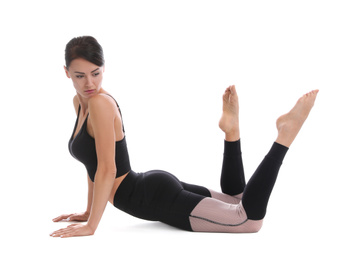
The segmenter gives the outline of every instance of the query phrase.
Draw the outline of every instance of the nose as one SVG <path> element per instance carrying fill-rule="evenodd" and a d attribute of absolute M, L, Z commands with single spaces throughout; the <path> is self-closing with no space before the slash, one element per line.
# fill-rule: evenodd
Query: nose
<path fill-rule="evenodd" d="M 91 87 L 93 86 L 93 83 L 90 77 L 86 77 L 86 87 L 90 88 Z"/>

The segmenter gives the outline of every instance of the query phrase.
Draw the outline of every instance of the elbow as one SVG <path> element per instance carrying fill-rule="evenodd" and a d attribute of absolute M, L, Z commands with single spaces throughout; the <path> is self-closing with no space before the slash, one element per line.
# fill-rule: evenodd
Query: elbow
<path fill-rule="evenodd" d="M 95 180 L 98 179 L 115 179 L 116 175 L 117 172 L 116 167 L 99 167 L 97 170 L 95 178 Z"/>

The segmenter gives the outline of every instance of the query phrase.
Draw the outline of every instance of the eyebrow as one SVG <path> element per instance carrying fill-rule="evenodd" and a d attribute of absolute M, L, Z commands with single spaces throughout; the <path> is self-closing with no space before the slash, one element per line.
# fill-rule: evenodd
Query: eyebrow
<path fill-rule="evenodd" d="M 75 71 L 75 73 L 84 74 L 86 73 L 82 72 Z M 92 71 L 90 72 L 92 73 L 100 69 L 101 68 L 98 68 Z"/>

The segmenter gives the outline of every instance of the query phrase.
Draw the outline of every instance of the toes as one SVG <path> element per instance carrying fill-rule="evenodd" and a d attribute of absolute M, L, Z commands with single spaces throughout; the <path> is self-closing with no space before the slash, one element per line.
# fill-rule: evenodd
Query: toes
<path fill-rule="evenodd" d="M 235 94 L 236 92 L 235 85 L 230 85 L 227 89 L 226 87 L 225 94 L 227 93 L 231 94 Z"/>
<path fill-rule="evenodd" d="M 316 95 L 319 91 L 317 88 L 316 90 L 312 90 L 312 91 L 306 94 L 307 96 L 312 95 Z"/>
<path fill-rule="evenodd" d="M 230 85 L 228 88 L 227 87 L 223 95 L 224 100 L 225 99 L 228 99 L 231 93 L 231 89 L 230 91 L 231 87 Z"/>
<path fill-rule="evenodd" d="M 235 85 L 231 85 L 230 88 L 231 88 L 231 92 L 235 92 L 234 93 L 236 92 Z"/>
<path fill-rule="evenodd" d="M 229 101 L 231 96 L 237 96 L 235 85 L 230 85 L 227 89 L 226 87 L 225 93 L 224 91 L 223 98 L 224 102 L 225 102 Z"/>

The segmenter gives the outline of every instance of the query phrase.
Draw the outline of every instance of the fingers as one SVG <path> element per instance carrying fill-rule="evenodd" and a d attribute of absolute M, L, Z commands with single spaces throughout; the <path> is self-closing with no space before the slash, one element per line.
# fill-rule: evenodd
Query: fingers
<path fill-rule="evenodd" d="M 85 212 L 83 213 L 78 213 L 68 214 L 64 214 L 52 220 L 55 222 L 64 221 L 69 221 L 86 222 L 88 220 L 89 214 L 90 213 Z"/>
<path fill-rule="evenodd" d="M 57 222 L 67 219 L 74 214 L 64 214 L 60 216 L 55 218 L 51 221 L 56 222 Z"/>
<path fill-rule="evenodd" d="M 74 231 L 73 227 L 78 224 L 72 224 L 65 228 L 60 229 L 50 234 L 50 236 L 55 237 L 69 237 L 73 235 Z"/>
<path fill-rule="evenodd" d="M 71 224 L 73 225 L 69 225 L 67 228 L 63 228 L 54 232 L 49 235 L 53 237 L 58 237 L 63 238 L 77 236 L 86 236 L 93 235 L 95 231 L 90 228 L 89 226 L 81 224 Z"/>
<path fill-rule="evenodd" d="M 76 215 L 72 215 L 65 220 L 70 221 L 78 221 L 77 217 L 79 216 Z"/>
<path fill-rule="evenodd" d="M 89 219 L 88 218 L 82 215 L 78 214 L 74 214 L 72 215 L 65 220 L 68 221 L 74 221 L 81 222 L 85 222 Z"/>

